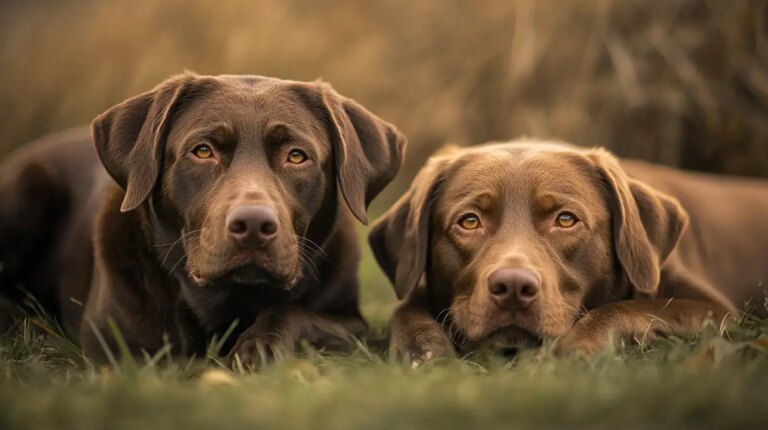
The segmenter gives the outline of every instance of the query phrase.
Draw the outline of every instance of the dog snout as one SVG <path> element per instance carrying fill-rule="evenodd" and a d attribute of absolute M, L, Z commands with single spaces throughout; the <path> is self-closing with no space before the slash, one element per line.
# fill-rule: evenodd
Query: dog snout
<path fill-rule="evenodd" d="M 492 301 L 501 308 L 508 309 L 525 309 L 537 299 L 540 289 L 540 281 L 538 276 L 531 270 L 518 268 L 503 268 L 495 271 L 488 277 L 488 287 Z"/>
<path fill-rule="evenodd" d="M 231 210 L 226 219 L 226 225 L 229 236 L 238 246 L 246 248 L 263 247 L 267 245 L 277 236 L 279 224 L 276 211 L 271 207 L 264 205 L 256 205 L 250 204 L 236 206 Z"/>

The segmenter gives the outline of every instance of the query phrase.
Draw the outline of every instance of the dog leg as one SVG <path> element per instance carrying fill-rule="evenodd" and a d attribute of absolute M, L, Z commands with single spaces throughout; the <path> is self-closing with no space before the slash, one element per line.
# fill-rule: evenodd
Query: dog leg
<path fill-rule="evenodd" d="M 735 316 L 720 306 L 706 301 L 683 299 L 649 299 L 647 300 L 633 300 L 611 303 L 590 311 L 580 320 L 562 337 L 558 341 L 554 352 L 559 355 L 580 354 L 590 354 L 603 350 L 611 341 L 618 345 L 624 342 L 636 342 L 643 343 L 660 336 L 690 336 L 700 331 L 704 322 L 709 319 L 713 320 L 717 323 L 733 321 Z"/>
<path fill-rule="evenodd" d="M 302 341 L 306 341 L 317 347 L 333 347 L 352 341 L 353 337 L 360 336 L 367 330 L 367 325 L 360 315 L 345 317 L 328 317 L 297 306 L 284 306 L 273 308 L 265 311 L 259 315 L 254 323 L 240 335 L 228 356 L 230 362 L 234 360 L 236 354 L 242 364 L 255 367 L 293 355 L 300 345 Z"/>
<path fill-rule="evenodd" d="M 405 300 L 392 316 L 390 323 L 391 328 L 390 349 L 389 353 L 390 359 L 408 363 L 413 367 L 417 367 L 434 358 L 454 356 L 455 352 L 453 344 L 434 317 L 427 309 L 424 288 L 419 288 L 413 292 L 412 297 Z"/>

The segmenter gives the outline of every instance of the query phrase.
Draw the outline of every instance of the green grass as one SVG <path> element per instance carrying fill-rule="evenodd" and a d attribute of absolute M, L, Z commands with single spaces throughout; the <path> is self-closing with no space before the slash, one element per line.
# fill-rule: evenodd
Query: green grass
<path fill-rule="evenodd" d="M 442 360 L 414 369 L 385 361 L 386 320 L 393 305 L 391 292 L 367 254 L 361 269 L 364 310 L 374 329 L 356 348 L 339 356 L 311 350 L 256 373 L 225 370 L 212 359 L 191 361 L 175 360 L 163 355 L 139 358 L 109 367 L 97 367 L 83 358 L 77 349 L 41 319 L 24 319 L 0 340 L 0 429 L 83 429 L 180 428 L 262 428 L 401 429 L 430 427 L 447 429 L 568 427 L 573 428 L 678 428 L 682 425 L 699 428 L 764 428 L 768 420 L 768 321 L 745 319 L 738 328 L 722 334 L 713 324 L 694 339 L 664 339 L 651 345 L 635 346 L 619 351 L 606 351 L 590 358 L 554 358 L 546 345 L 541 351 L 526 351 L 511 359 L 480 351 L 460 360 Z"/>
<path fill-rule="evenodd" d="M 158 427 L 172 424 L 179 428 L 398 428 L 437 427 L 441 428 L 576 427 L 677 428 L 682 424 L 700 427 L 762 427 L 768 419 L 768 340 L 765 322 L 739 329 L 736 340 L 722 339 L 713 326 L 694 340 L 672 339 L 658 342 L 650 348 L 633 347 L 618 353 L 608 351 L 588 359 L 556 359 L 547 352 L 529 351 L 510 361 L 480 352 L 463 360 L 439 361 L 414 370 L 382 361 L 381 353 L 362 346 L 343 356 L 329 356 L 312 350 L 257 373 L 226 372 L 212 361 L 182 362 L 164 358 L 158 363 L 98 368 L 71 357 L 27 320 L 2 342 L 0 368 L 0 429 L 27 428 L 85 429 Z"/>

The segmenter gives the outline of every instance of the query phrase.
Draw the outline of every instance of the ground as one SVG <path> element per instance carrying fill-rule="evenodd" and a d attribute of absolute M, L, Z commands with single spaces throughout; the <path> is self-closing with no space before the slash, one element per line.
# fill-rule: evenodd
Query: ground
<path fill-rule="evenodd" d="M 175 427 L 184 429 L 223 428 L 401 429 L 430 427 L 448 429 L 536 427 L 605 428 L 765 428 L 768 418 L 768 321 L 745 317 L 740 326 L 724 334 L 714 323 L 694 339 L 667 339 L 618 351 L 607 351 L 589 358 L 554 358 L 547 345 L 540 351 L 525 351 L 514 357 L 501 357 L 481 351 L 460 359 L 439 361 L 414 369 L 385 361 L 386 320 L 393 305 L 393 295 L 368 254 L 361 270 L 363 285 L 363 309 L 374 329 L 355 349 L 339 356 L 313 350 L 258 372 L 225 371 L 215 360 L 175 361 L 164 355 L 120 362 L 108 367 L 97 367 L 83 360 L 76 347 L 55 334 L 49 323 L 39 318 L 19 320 L 15 328 L 0 339 L 0 429 L 118 429 Z"/>

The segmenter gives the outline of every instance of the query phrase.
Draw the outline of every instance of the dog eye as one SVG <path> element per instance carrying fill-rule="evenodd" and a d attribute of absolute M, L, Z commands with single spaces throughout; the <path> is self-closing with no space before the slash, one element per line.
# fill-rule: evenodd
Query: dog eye
<path fill-rule="evenodd" d="M 463 229 L 468 230 L 474 230 L 480 227 L 480 220 L 478 216 L 474 214 L 466 214 L 459 219 L 458 223 Z"/>
<path fill-rule="evenodd" d="M 557 217 L 556 222 L 559 227 L 564 228 L 569 228 L 574 226 L 578 221 L 577 217 L 573 214 L 569 212 L 561 212 Z"/>
<path fill-rule="evenodd" d="M 203 144 L 196 146 L 192 151 L 192 153 L 197 157 L 201 159 L 207 159 L 213 156 L 213 151 L 210 146 L 205 144 Z"/>
<path fill-rule="evenodd" d="M 305 153 L 300 150 L 296 149 L 294 149 L 289 152 L 287 157 L 287 161 L 292 164 L 300 164 L 306 161 L 308 157 Z"/>

